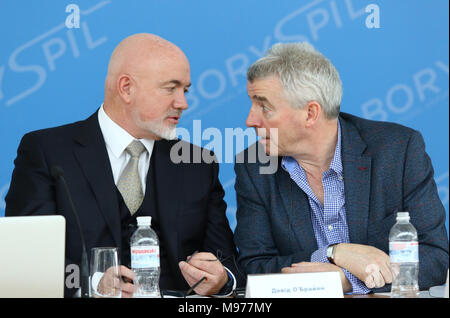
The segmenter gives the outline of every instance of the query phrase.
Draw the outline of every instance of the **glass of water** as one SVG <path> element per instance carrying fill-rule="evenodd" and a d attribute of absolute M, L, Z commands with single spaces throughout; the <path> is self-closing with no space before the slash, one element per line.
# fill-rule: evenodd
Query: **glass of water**
<path fill-rule="evenodd" d="M 99 247 L 91 249 L 90 268 L 90 283 L 91 297 L 98 298 L 121 298 L 121 280 L 118 257 L 118 249 L 114 247 Z"/>

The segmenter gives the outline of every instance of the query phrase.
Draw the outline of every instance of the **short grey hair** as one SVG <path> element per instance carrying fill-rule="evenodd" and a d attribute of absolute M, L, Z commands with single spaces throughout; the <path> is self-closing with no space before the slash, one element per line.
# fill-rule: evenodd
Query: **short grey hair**
<path fill-rule="evenodd" d="M 317 101 L 322 107 L 327 118 L 333 119 L 338 117 L 340 110 L 340 105 L 342 97 L 342 84 L 338 72 L 331 62 L 319 52 L 315 50 L 313 46 L 306 42 L 301 42 L 297 43 L 278 43 L 272 46 L 264 56 L 251 65 L 247 72 L 247 80 L 252 83 L 255 80 L 275 75 L 279 77 L 281 83 L 285 91 L 286 97 L 293 107 L 301 108 L 311 101 Z"/>

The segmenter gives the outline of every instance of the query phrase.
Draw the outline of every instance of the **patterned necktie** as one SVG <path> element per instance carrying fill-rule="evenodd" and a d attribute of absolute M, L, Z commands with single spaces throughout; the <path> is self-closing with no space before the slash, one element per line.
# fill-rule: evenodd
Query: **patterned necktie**
<path fill-rule="evenodd" d="M 140 178 L 138 168 L 139 157 L 145 149 L 144 145 L 138 140 L 132 141 L 125 150 L 132 156 L 122 173 L 119 179 L 117 186 L 124 200 L 126 205 L 130 211 L 132 216 L 139 208 L 142 202 L 144 197 Z"/>

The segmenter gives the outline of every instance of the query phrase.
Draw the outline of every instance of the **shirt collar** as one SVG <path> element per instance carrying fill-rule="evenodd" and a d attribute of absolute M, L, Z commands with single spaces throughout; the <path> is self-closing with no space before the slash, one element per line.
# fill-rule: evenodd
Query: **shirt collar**
<path fill-rule="evenodd" d="M 113 121 L 106 113 L 102 104 L 99 110 L 98 115 L 99 124 L 106 144 L 116 158 L 119 158 L 123 153 L 126 148 L 135 138 L 128 133 L 128 132 Z M 154 144 L 154 140 L 148 139 L 139 139 L 143 144 L 148 152 L 150 158 L 153 148 Z"/>
<path fill-rule="evenodd" d="M 338 138 L 337 142 L 333 159 L 330 165 L 330 169 L 334 170 L 338 175 L 342 175 L 343 169 L 343 167 L 341 157 L 341 128 L 339 120 L 338 121 Z"/>

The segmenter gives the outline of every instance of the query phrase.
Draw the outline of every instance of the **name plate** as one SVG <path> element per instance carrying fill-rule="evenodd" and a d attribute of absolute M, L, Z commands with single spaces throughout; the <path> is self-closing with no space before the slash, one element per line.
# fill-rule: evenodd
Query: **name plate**
<path fill-rule="evenodd" d="M 318 272 L 316 273 L 299 273 L 255 274 L 247 275 L 246 298 L 343 298 L 343 293 L 339 272 Z"/>

